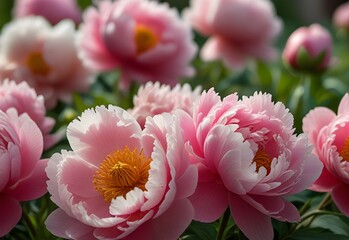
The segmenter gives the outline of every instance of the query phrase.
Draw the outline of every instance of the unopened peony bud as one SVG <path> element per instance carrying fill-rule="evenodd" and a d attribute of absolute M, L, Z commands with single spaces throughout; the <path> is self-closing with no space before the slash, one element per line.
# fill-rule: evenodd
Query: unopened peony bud
<path fill-rule="evenodd" d="M 333 25 L 339 29 L 349 30 L 349 1 L 338 6 L 334 12 L 333 17 Z"/>
<path fill-rule="evenodd" d="M 325 28 L 318 24 L 313 24 L 308 27 L 302 27 L 293 32 L 290 36 L 286 43 L 283 53 L 283 59 L 286 64 L 297 70 L 313 72 L 323 71 L 330 65 L 332 52 L 332 39 L 330 34 Z"/>

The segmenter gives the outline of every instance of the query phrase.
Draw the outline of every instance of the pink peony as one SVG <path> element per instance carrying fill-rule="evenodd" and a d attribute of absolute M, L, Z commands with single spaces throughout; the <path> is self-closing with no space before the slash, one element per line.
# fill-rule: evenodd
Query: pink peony
<path fill-rule="evenodd" d="M 320 71 L 324 70 L 329 66 L 331 62 L 332 52 L 332 39 L 330 34 L 327 29 L 318 24 L 313 24 L 308 27 L 303 27 L 299 28 L 292 33 L 287 40 L 286 45 L 283 51 L 282 57 L 286 64 L 297 70 L 314 71 Z"/>
<path fill-rule="evenodd" d="M 209 37 L 208 41 L 206 42 L 201 50 L 201 58 L 207 61 L 219 59 L 223 60 L 226 65 L 234 69 L 240 70 L 244 67 L 248 58 L 255 58 L 265 60 L 271 60 L 276 57 L 276 50 L 271 45 L 274 40 L 282 30 L 282 23 L 280 19 L 275 16 L 275 11 L 271 2 L 266 0 L 190 0 L 190 7 L 185 11 L 185 16 L 192 25 L 195 30 Z"/>
<path fill-rule="evenodd" d="M 36 92 L 31 88 L 30 88 L 26 82 L 22 82 L 17 85 L 14 81 L 10 81 L 6 79 L 6 80 L 0 83 L 0 110 L 5 112 L 8 109 L 13 107 L 17 110 L 18 114 L 27 113 L 32 120 L 37 124 L 41 131 L 43 135 L 44 139 L 44 148 L 47 149 L 52 146 L 59 141 L 62 137 L 60 133 L 58 133 L 51 135 L 50 133 L 55 123 L 55 119 L 46 116 L 46 110 L 44 104 L 44 100 L 42 96 L 37 96 Z"/>
<path fill-rule="evenodd" d="M 77 56 L 77 51 L 75 45 L 75 40 L 76 34 L 73 22 L 67 19 L 52 27 L 43 17 L 32 17 L 34 16 L 17 19 L 4 26 L 0 39 L 0 79 L 8 78 L 20 82 L 25 81 L 40 95 L 44 96 L 46 108 L 50 109 L 56 106 L 58 100 L 70 103 L 73 92 L 84 92 L 88 90 L 95 77 L 84 67 Z"/>
<path fill-rule="evenodd" d="M 185 84 L 181 87 L 178 83 L 173 89 L 168 85 L 162 85 L 158 82 L 155 83 L 151 82 L 147 82 L 146 84 L 140 87 L 137 94 L 133 99 L 134 107 L 128 111 L 134 116 L 141 126 L 144 126 L 147 116 L 154 116 L 165 112 L 169 113 L 173 113 L 177 109 L 181 109 L 191 114 L 192 105 L 194 101 L 201 93 L 201 86 L 197 86 L 193 91 L 189 84 Z"/>
<path fill-rule="evenodd" d="M 349 94 L 347 93 L 342 99 L 338 108 L 338 116 L 330 109 L 323 107 L 317 107 L 309 112 L 303 119 L 303 131 L 308 135 L 310 140 L 314 145 L 314 152 L 325 166 L 320 177 L 315 182 L 311 188 L 312 190 L 322 192 L 331 192 L 333 200 L 342 213 L 349 217 L 349 207 L 348 203 L 349 189 L 349 120 Z"/>
<path fill-rule="evenodd" d="M 134 118 L 126 111 L 117 107 L 111 106 L 86 110 L 80 117 L 68 125 L 67 134 L 72 150 L 54 154 L 51 158 L 46 169 L 49 178 L 48 189 L 52 196 L 52 201 L 60 207 L 48 216 L 46 225 L 50 232 L 59 237 L 74 239 L 118 239 L 125 238 L 129 240 L 150 240 L 177 239 L 190 223 L 195 212 L 190 202 L 187 198 L 194 192 L 197 181 L 197 172 L 195 167 L 190 165 L 184 142 L 181 137 L 178 119 L 174 116 L 166 115 L 159 115 L 153 118 L 148 118 L 143 131 L 140 126 Z"/>
<path fill-rule="evenodd" d="M 249 239 L 254 240 L 258 239 L 262 240 L 273 239 L 273 230 L 271 218 L 282 221 L 295 222 L 301 219 L 297 210 L 285 197 L 302 191 L 312 184 L 321 173 L 322 165 L 311 152 L 312 148 L 304 135 L 296 136 L 293 132 L 293 117 L 281 102 L 274 104 L 271 100 L 271 95 L 255 93 L 252 97 L 244 97 L 239 102 L 236 94 L 229 95 L 221 101 L 220 97 L 211 89 L 203 94 L 193 105 L 193 116 L 182 112 L 180 119 L 185 141 L 189 139 L 192 161 L 198 168 L 199 174 L 198 185 L 194 194 L 190 198 L 195 209 L 194 221 L 211 222 L 219 218 L 229 206 L 233 218 L 236 224 Z"/>
<path fill-rule="evenodd" d="M 168 84 L 174 85 L 178 82 L 178 78 L 190 76 L 193 74 L 193 69 L 189 64 L 196 52 L 196 46 L 192 39 L 192 35 L 190 31 L 190 27 L 180 20 L 178 14 L 175 9 L 170 9 L 168 4 L 145 0 L 120 0 L 115 2 L 107 1 L 100 1 L 97 9 L 90 7 L 84 15 L 84 23 L 81 30 L 81 36 L 79 42 L 81 59 L 89 66 L 93 69 L 100 71 L 111 70 L 119 68 L 122 74 L 120 83 L 122 88 L 129 85 L 131 81 L 137 81 L 143 83 L 150 81 L 157 81 Z"/>
<path fill-rule="evenodd" d="M 334 26 L 340 29 L 342 29 L 349 30 L 349 2 L 344 2 L 346 3 L 343 3 L 336 8 L 333 14 L 333 22 Z"/>
<path fill-rule="evenodd" d="M 33 120 L 26 114 L 19 115 L 14 108 L 10 108 L 5 112 L 0 110 L 0 154 L 1 158 L 0 171 L 0 210 L 1 214 L 0 221 L 0 237 L 6 235 L 20 220 L 22 213 L 20 202 L 32 200 L 41 197 L 47 192 L 46 185 L 47 178 L 44 170 L 47 164 L 47 160 L 39 160 L 43 151 L 43 140 L 41 132 Z"/>
<path fill-rule="evenodd" d="M 14 6 L 13 14 L 15 18 L 23 17 L 31 15 L 37 15 L 45 17 L 52 25 L 56 24 L 64 19 L 71 19 L 78 25 L 81 21 L 81 13 L 79 8 L 75 0 L 16 0 Z"/>

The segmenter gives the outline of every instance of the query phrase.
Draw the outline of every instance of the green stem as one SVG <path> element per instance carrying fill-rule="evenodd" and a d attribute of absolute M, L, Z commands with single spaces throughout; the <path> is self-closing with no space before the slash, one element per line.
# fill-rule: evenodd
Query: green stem
<path fill-rule="evenodd" d="M 23 206 L 23 208 L 22 215 L 23 219 L 29 230 L 29 232 L 33 239 L 35 239 L 34 236 L 36 235 L 36 231 L 35 227 L 31 221 L 30 217 L 29 217 L 28 213 L 25 209 Z"/>
<path fill-rule="evenodd" d="M 216 240 L 223 240 L 224 238 L 224 232 L 227 226 L 230 216 L 230 211 L 231 210 L 227 209 L 224 214 L 221 221 L 219 229 Z"/>

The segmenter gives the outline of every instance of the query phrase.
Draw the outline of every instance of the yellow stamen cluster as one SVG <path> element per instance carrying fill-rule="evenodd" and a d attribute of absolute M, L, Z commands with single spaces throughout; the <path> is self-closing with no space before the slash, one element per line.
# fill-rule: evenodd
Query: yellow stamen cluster
<path fill-rule="evenodd" d="M 260 168 L 260 167 L 264 167 L 267 171 L 267 175 L 268 174 L 270 173 L 272 160 L 270 156 L 268 155 L 264 149 L 260 148 L 259 148 L 254 157 L 252 161 L 256 163 L 256 172 L 258 172 Z"/>
<path fill-rule="evenodd" d="M 136 47 L 137 54 L 141 54 L 155 47 L 158 41 L 158 37 L 156 35 L 153 31 L 153 30 L 148 27 L 141 25 L 139 25 L 135 27 L 134 39 Z"/>
<path fill-rule="evenodd" d="M 108 155 L 104 161 L 100 165 L 93 178 L 93 183 L 96 190 L 101 193 L 104 199 L 108 202 L 117 197 L 120 196 L 126 197 L 127 193 L 136 187 L 144 191 L 146 190 L 145 185 L 148 180 L 150 165 L 152 159 L 143 155 L 142 151 L 140 152 L 135 148 L 132 152 L 127 146 L 122 150 L 118 150 Z"/>
<path fill-rule="evenodd" d="M 339 154 L 343 159 L 343 161 L 345 161 L 349 162 L 349 137 L 347 138 L 346 139 L 342 148 Z"/>
<path fill-rule="evenodd" d="M 31 71 L 34 74 L 45 76 L 49 74 L 51 70 L 51 68 L 47 63 L 43 57 L 41 52 L 32 52 L 26 57 L 25 62 L 25 63 L 27 66 Z"/>

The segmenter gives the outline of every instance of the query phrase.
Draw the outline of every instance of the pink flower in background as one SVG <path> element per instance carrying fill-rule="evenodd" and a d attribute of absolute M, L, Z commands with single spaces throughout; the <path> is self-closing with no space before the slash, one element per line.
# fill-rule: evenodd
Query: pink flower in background
<path fill-rule="evenodd" d="M 56 24 L 64 19 L 71 19 L 78 25 L 81 21 L 81 13 L 79 8 L 75 0 L 16 0 L 14 6 L 13 13 L 15 18 L 25 17 L 31 15 L 36 15 L 45 17 L 52 25 Z"/>
<path fill-rule="evenodd" d="M 195 30 L 209 38 L 201 50 L 201 55 L 202 59 L 207 61 L 216 60 L 223 60 L 226 65 L 234 69 L 239 70 L 243 68 L 249 58 L 253 58 L 265 60 L 273 60 L 276 56 L 276 49 L 271 45 L 282 29 L 282 23 L 280 19 L 275 16 L 275 11 L 271 1 L 265 0 L 191 0 L 189 9 L 185 12 L 185 16 L 192 25 Z"/>
<path fill-rule="evenodd" d="M 192 39 L 192 35 L 189 26 L 182 22 L 176 10 L 169 8 L 168 4 L 145 0 L 120 0 L 115 2 L 107 1 L 100 1 L 98 8 L 90 7 L 84 15 L 84 23 L 82 24 L 81 35 L 79 42 L 81 59 L 90 67 L 98 71 L 106 71 L 118 68 L 121 70 L 121 86 L 125 88 L 133 81 L 144 83 L 148 81 L 157 81 L 167 84 L 175 85 L 180 77 L 190 77 L 193 73 L 193 68 L 189 65 L 196 52 L 196 46 Z"/>
<path fill-rule="evenodd" d="M 86 92 L 94 80 L 94 75 L 84 67 L 78 58 L 75 43 L 76 34 L 73 22 L 66 19 L 53 27 L 43 18 L 38 16 L 21 18 L 9 23 L 3 28 L 0 40 L 0 79 L 11 79 L 17 82 L 26 81 L 30 87 L 34 88 L 38 95 L 43 95 L 45 101 L 45 105 L 49 110 L 56 106 L 58 100 L 65 102 L 71 102 L 73 92 Z"/>
<path fill-rule="evenodd" d="M 17 110 L 18 114 L 27 113 L 32 120 L 37 124 L 41 131 L 43 135 L 44 139 L 44 148 L 46 149 L 52 146 L 56 143 L 63 137 L 61 133 L 51 134 L 50 133 L 55 123 L 55 119 L 46 116 L 46 111 L 43 97 L 37 95 L 34 89 L 30 88 L 26 82 L 22 82 L 17 85 L 14 81 L 10 81 L 6 79 L 0 85 L 0 110 L 6 112 L 10 108 L 14 108 Z"/>
<path fill-rule="evenodd" d="M 141 86 L 138 91 L 133 100 L 134 107 L 128 111 L 134 116 L 141 126 L 144 126 L 147 116 L 152 116 L 166 112 L 169 113 L 173 113 L 177 109 L 181 109 L 191 114 L 192 105 L 195 99 L 201 95 L 202 88 L 198 85 L 193 91 L 189 84 L 185 84 L 182 86 L 179 84 L 172 88 L 168 85 L 162 85 L 158 82 L 155 83 L 151 82 L 147 82 L 146 84 Z"/>
<path fill-rule="evenodd" d="M 50 214 L 46 221 L 46 225 L 49 231 L 60 237 L 74 239 L 107 239 L 152 240 L 177 239 L 188 226 L 194 215 L 194 210 L 190 202 L 187 198 L 194 192 L 197 181 L 197 172 L 195 167 L 190 164 L 176 116 L 166 115 L 159 115 L 153 118 L 148 118 L 143 131 L 135 119 L 126 111 L 120 108 L 112 106 L 107 108 L 102 106 L 87 110 L 77 119 L 68 125 L 67 135 L 72 151 L 64 150 L 52 156 L 46 169 L 49 178 L 48 187 L 53 202 L 60 207 Z"/>
<path fill-rule="evenodd" d="M 349 28 L 349 2 L 344 2 L 346 3 L 343 3 L 336 8 L 333 14 L 333 22 L 334 26 L 340 29 L 343 29 L 348 30 Z"/>
<path fill-rule="evenodd" d="M 333 200 L 342 213 L 349 217 L 349 207 L 348 203 L 349 187 L 349 111 L 349 94 L 347 93 L 342 99 L 339 105 L 337 115 L 331 110 L 325 107 L 317 107 L 309 112 L 303 119 L 303 131 L 308 135 L 310 140 L 314 146 L 314 152 L 319 158 L 324 165 L 324 168 L 321 175 L 311 188 L 312 190 L 322 192 L 331 192 Z"/>
<path fill-rule="evenodd" d="M 293 117 L 281 102 L 273 103 L 270 95 L 256 93 L 250 97 L 244 97 L 239 102 L 236 94 L 232 94 L 222 100 L 212 89 L 203 94 L 193 105 L 193 117 L 183 112 L 180 117 L 185 141 L 189 140 L 192 163 L 198 167 L 199 174 L 198 185 L 194 195 L 190 197 L 195 209 L 194 221 L 211 222 L 219 218 L 229 206 L 234 221 L 246 236 L 250 239 L 273 239 L 273 230 L 271 218 L 282 221 L 295 222 L 301 220 L 296 207 L 289 202 L 284 197 L 303 191 L 313 183 L 321 173 L 322 164 L 311 152 L 312 148 L 305 136 L 295 136 L 293 128 Z"/>
<path fill-rule="evenodd" d="M 286 64 L 297 70 L 316 71 L 320 71 L 324 70 L 330 66 L 332 55 L 332 39 L 330 34 L 327 29 L 318 24 L 313 24 L 308 27 L 303 27 L 299 28 L 292 33 L 287 40 L 286 45 L 283 51 L 282 57 Z"/>
<path fill-rule="evenodd" d="M 43 151 L 43 138 L 40 130 L 27 114 L 18 115 L 14 108 L 10 108 L 5 112 L 0 110 L 0 154 L 1 158 L 0 171 L 0 210 L 1 214 L 0 221 L 0 237 L 6 235 L 20 220 L 22 213 L 20 202 L 25 201 L 33 200 L 42 196 L 47 192 L 46 185 L 47 178 L 44 170 L 47 164 L 47 160 L 39 160 Z"/>

